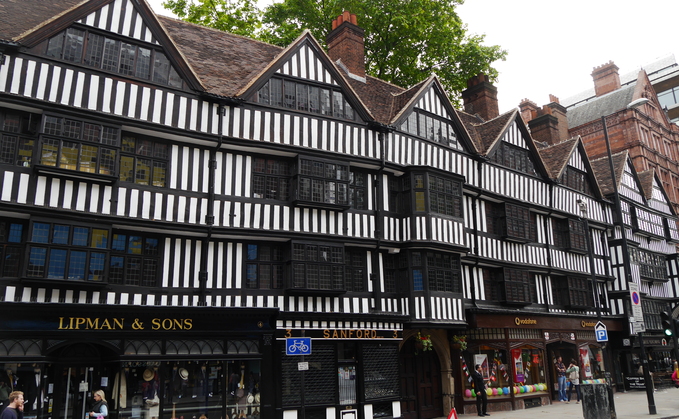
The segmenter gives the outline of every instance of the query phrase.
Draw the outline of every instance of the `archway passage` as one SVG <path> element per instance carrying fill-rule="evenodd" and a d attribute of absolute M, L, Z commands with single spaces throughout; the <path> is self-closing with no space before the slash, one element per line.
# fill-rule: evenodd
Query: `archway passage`
<path fill-rule="evenodd" d="M 552 400 L 558 400 L 558 384 L 557 373 L 555 364 L 558 357 L 561 357 L 565 366 L 568 366 L 571 359 L 575 359 L 578 360 L 579 355 L 575 344 L 564 342 L 555 342 L 547 345 L 547 355 L 549 360 L 551 380 L 551 390 Z"/>
<path fill-rule="evenodd" d="M 409 339 L 402 347 L 400 355 L 400 366 L 402 405 L 402 414 L 404 419 L 425 419 L 443 417 L 441 371 L 438 355 L 435 350 L 425 351 L 415 348 L 415 339 Z"/>

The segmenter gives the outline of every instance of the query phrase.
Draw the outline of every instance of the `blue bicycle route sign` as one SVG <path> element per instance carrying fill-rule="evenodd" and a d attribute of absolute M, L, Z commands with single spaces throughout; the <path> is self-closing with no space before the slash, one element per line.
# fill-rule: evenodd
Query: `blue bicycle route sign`
<path fill-rule="evenodd" d="M 311 337 L 301 337 L 299 338 L 286 338 L 286 355 L 311 355 Z"/>

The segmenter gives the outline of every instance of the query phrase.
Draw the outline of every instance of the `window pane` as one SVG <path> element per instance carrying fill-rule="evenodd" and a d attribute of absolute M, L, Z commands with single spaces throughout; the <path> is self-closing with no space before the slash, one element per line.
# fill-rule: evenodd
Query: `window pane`
<path fill-rule="evenodd" d="M 68 61 L 75 62 L 81 62 L 82 58 L 85 31 L 72 28 L 68 28 L 66 32 L 65 46 L 64 49 L 63 59 Z"/>
<path fill-rule="evenodd" d="M 250 288 L 253 289 L 258 288 L 257 283 L 257 265 L 255 264 L 246 264 L 246 288 Z"/>
<path fill-rule="evenodd" d="M 110 258 L 109 279 L 110 283 L 118 284 L 122 284 L 124 279 L 124 258 L 120 256 L 113 256 Z"/>
<path fill-rule="evenodd" d="M 37 223 L 37 222 L 33 224 L 33 229 L 32 234 L 31 241 L 37 243 L 48 243 L 49 239 L 50 225 L 45 223 Z"/>
<path fill-rule="evenodd" d="M 119 73 L 126 75 L 134 75 L 134 63 L 136 52 L 137 47 L 134 45 L 126 43 L 122 43 L 121 46 L 120 62 Z"/>
<path fill-rule="evenodd" d="M 88 246 L 89 240 L 89 229 L 82 227 L 74 227 L 74 230 L 72 244 L 75 246 Z"/>
<path fill-rule="evenodd" d="M 86 261 L 87 263 L 87 252 L 79 251 L 72 251 L 69 260 L 68 280 L 84 280 Z"/>
<path fill-rule="evenodd" d="M 42 147 L 40 163 L 47 166 L 56 166 L 57 158 L 58 157 L 59 141 L 51 139 L 45 139 Z"/>
<path fill-rule="evenodd" d="M 104 37 L 99 35 L 90 33 L 88 36 L 88 42 L 87 51 L 84 59 L 84 63 L 97 68 L 101 67 L 102 58 L 104 42 Z"/>
<path fill-rule="evenodd" d="M 67 259 L 67 251 L 63 249 L 50 249 L 50 254 L 48 272 L 48 278 L 53 279 L 63 279 L 65 275 L 65 271 Z"/>
<path fill-rule="evenodd" d="M 57 244 L 68 244 L 69 240 L 70 226 L 60 225 L 55 225 L 53 229 L 53 234 L 52 243 Z"/>
<path fill-rule="evenodd" d="M 105 70 L 118 72 L 118 65 L 120 58 L 120 43 L 121 42 L 106 38 L 104 44 L 104 51 L 103 55 L 102 68 Z"/>
<path fill-rule="evenodd" d="M 140 285 L 142 269 L 141 258 L 135 257 L 128 257 L 126 261 L 125 274 L 125 284 L 130 285 Z"/>
<path fill-rule="evenodd" d="M 154 68 L 153 81 L 163 84 L 168 84 L 168 81 L 170 65 L 169 61 L 166 56 L 162 53 L 156 51 L 154 55 Z"/>
<path fill-rule="evenodd" d="M 81 152 L 80 171 L 90 173 L 96 173 L 97 169 L 96 165 L 97 159 L 98 147 L 90 146 L 86 145 L 82 145 Z"/>
<path fill-rule="evenodd" d="M 143 185 L 149 185 L 151 174 L 151 160 L 147 159 L 138 158 L 136 163 L 135 172 L 135 183 Z"/>
<path fill-rule="evenodd" d="M 61 33 L 54 37 L 49 40 L 46 55 L 49 57 L 60 58 L 62 53 L 63 47 L 64 37 L 64 33 Z"/>
<path fill-rule="evenodd" d="M 23 225 L 19 224 L 13 223 L 10 227 L 9 233 L 7 238 L 7 242 L 12 243 L 20 243 L 22 238 L 23 229 Z"/>
<path fill-rule="evenodd" d="M 119 178 L 121 181 L 132 182 L 134 181 L 134 157 L 128 156 L 122 156 L 120 163 L 120 169 Z"/>
<path fill-rule="evenodd" d="M 45 272 L 45 265 L 46 261 L 47 249 L 45 248 L 40 248 L 32 247 L 30 251 L 29 258 L 29 263 L 27 269 L 27 276 L 32 277 L 43 277 Z"/>
<path fill-rule="evenodd" d="M 77 170 L 78 164 L 78 160 L 79 152 L 77 143 L 67 142 L 63 142 L 59 163 L 58 167 L 71 170 Z"/>
<path fill-rule="evenodd" d="M 247 247 L 247 260 L 257 260 L 257 256 L 258 246 L 254 244 L 249 244 Z"/>
<path fill-rule="evenodd" d="M 14 136 L 2 135 L 2 143 L 0 146 L 0 163 L 10 164 L 14 164 L 18 137 Z"/>
<path fill-rule="evenodd" d="M 90 255 L 89 270 L 87 280 L 92 281 L 103 281 L 104 275 L 106 255 L 102 253 L 93 253 Z"/>
<path fill-rule="evenodd" d="M 422 271 L 418 269 L 414 269 L 413 272 L 413 281 L 414 291 L 423 291 L 423 278 Z"/>
<path fill-rule="evenodd" d="M 108 248 L 108 234 L 109 234 L 108 230 L 98 229 L 93 229 L 92 234 L 91 248 L 99 248 L 104 249 Z"/>
<path fill-rule="evenodd" d="M 129 244 L 127 253 L 132 254 L 141 255 L 142 253 L 142 237 L 140 236 L 130 236 L 128 241 L 128 245 Z"/>
<path fill-rule="evenodd" d="M 109 175 L 115 175 L 116 157 L 116 150 L 102 148 L 100 151 L 101 153 L 99 172 L 100 174 Z"/>
<path fill-rule="evenodd" d="M 165 187 L 166 185 L 167 164 L 166 163 L 154 161 L 153 174 L 153 180 L 152 182 L 153 186 L 161 187 Z"/>
<path fill-rule="evenodd" d="M 150 70 L 151 50 L 146 48 L 139 47 L 138 51 L 135 76 L 139 78 L 145 79 L 149 79 L 150 75 Z"/>
<path fill-rule="evenodd" d="M 145 241 L 145 246 L 144 255 L 149 256 L 157 256 L 159 251 L 159 240 L 154 238 L 146 238 Z"/>

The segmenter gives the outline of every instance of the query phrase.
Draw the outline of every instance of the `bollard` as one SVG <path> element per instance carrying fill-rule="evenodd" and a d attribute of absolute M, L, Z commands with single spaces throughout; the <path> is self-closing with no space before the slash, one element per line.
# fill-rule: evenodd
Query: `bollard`
<path fill-rule="evenodd" d="M 582 406 L 584 419 L 610 419 L 611 415 L 609 401 L 608 389 L 606 384 L 581 384 Z"/>

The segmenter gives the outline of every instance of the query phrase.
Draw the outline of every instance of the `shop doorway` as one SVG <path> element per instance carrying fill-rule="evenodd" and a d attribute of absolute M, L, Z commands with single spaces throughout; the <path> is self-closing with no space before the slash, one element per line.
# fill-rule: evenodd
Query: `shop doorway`
<path fill-rule="evenodd" d="M 577 345 L 565 342 L 556 342 L 547 345 L 547 349 L 549 365 L 548 367 L 550 375 L 551 389 L 552 400 L 558 400 L 558 385 L 556 364 L 558 357 L 561 357 L 565 366 L 568 367 L 571 359 L 578 360 L 579 354 L 578 356 Z"/>
<path fill-rule="evenodd" d="M 400 355 L 402 410 L 403 419 L 423 419 L 438 418 L 443 416 L 441 370 L 438 355 L 435 350 L 425 351 L 415 348 L 415 339 L 411 339 L 404 343 Z"/>
<path fill-rule="evenodd" d="M 48 401 L 47 411 L 54 419 L 77 419 L 84 418 L 91 408 L 93 400 L 93 393 L 101 388 L 109 399 L 109 417 L 114 416 L 110 404 L 112 382 L 109 381 L 110 374 L 115 372 L 115 366 L 106 362 L 110 350 L 91 343 L 79 343 L 60 348 L 51 355 L 58 361 L 48 365 L 47 373 L 49 378 L 49 382 L 53 383 L 53 388 L 47 387 Z"/>

